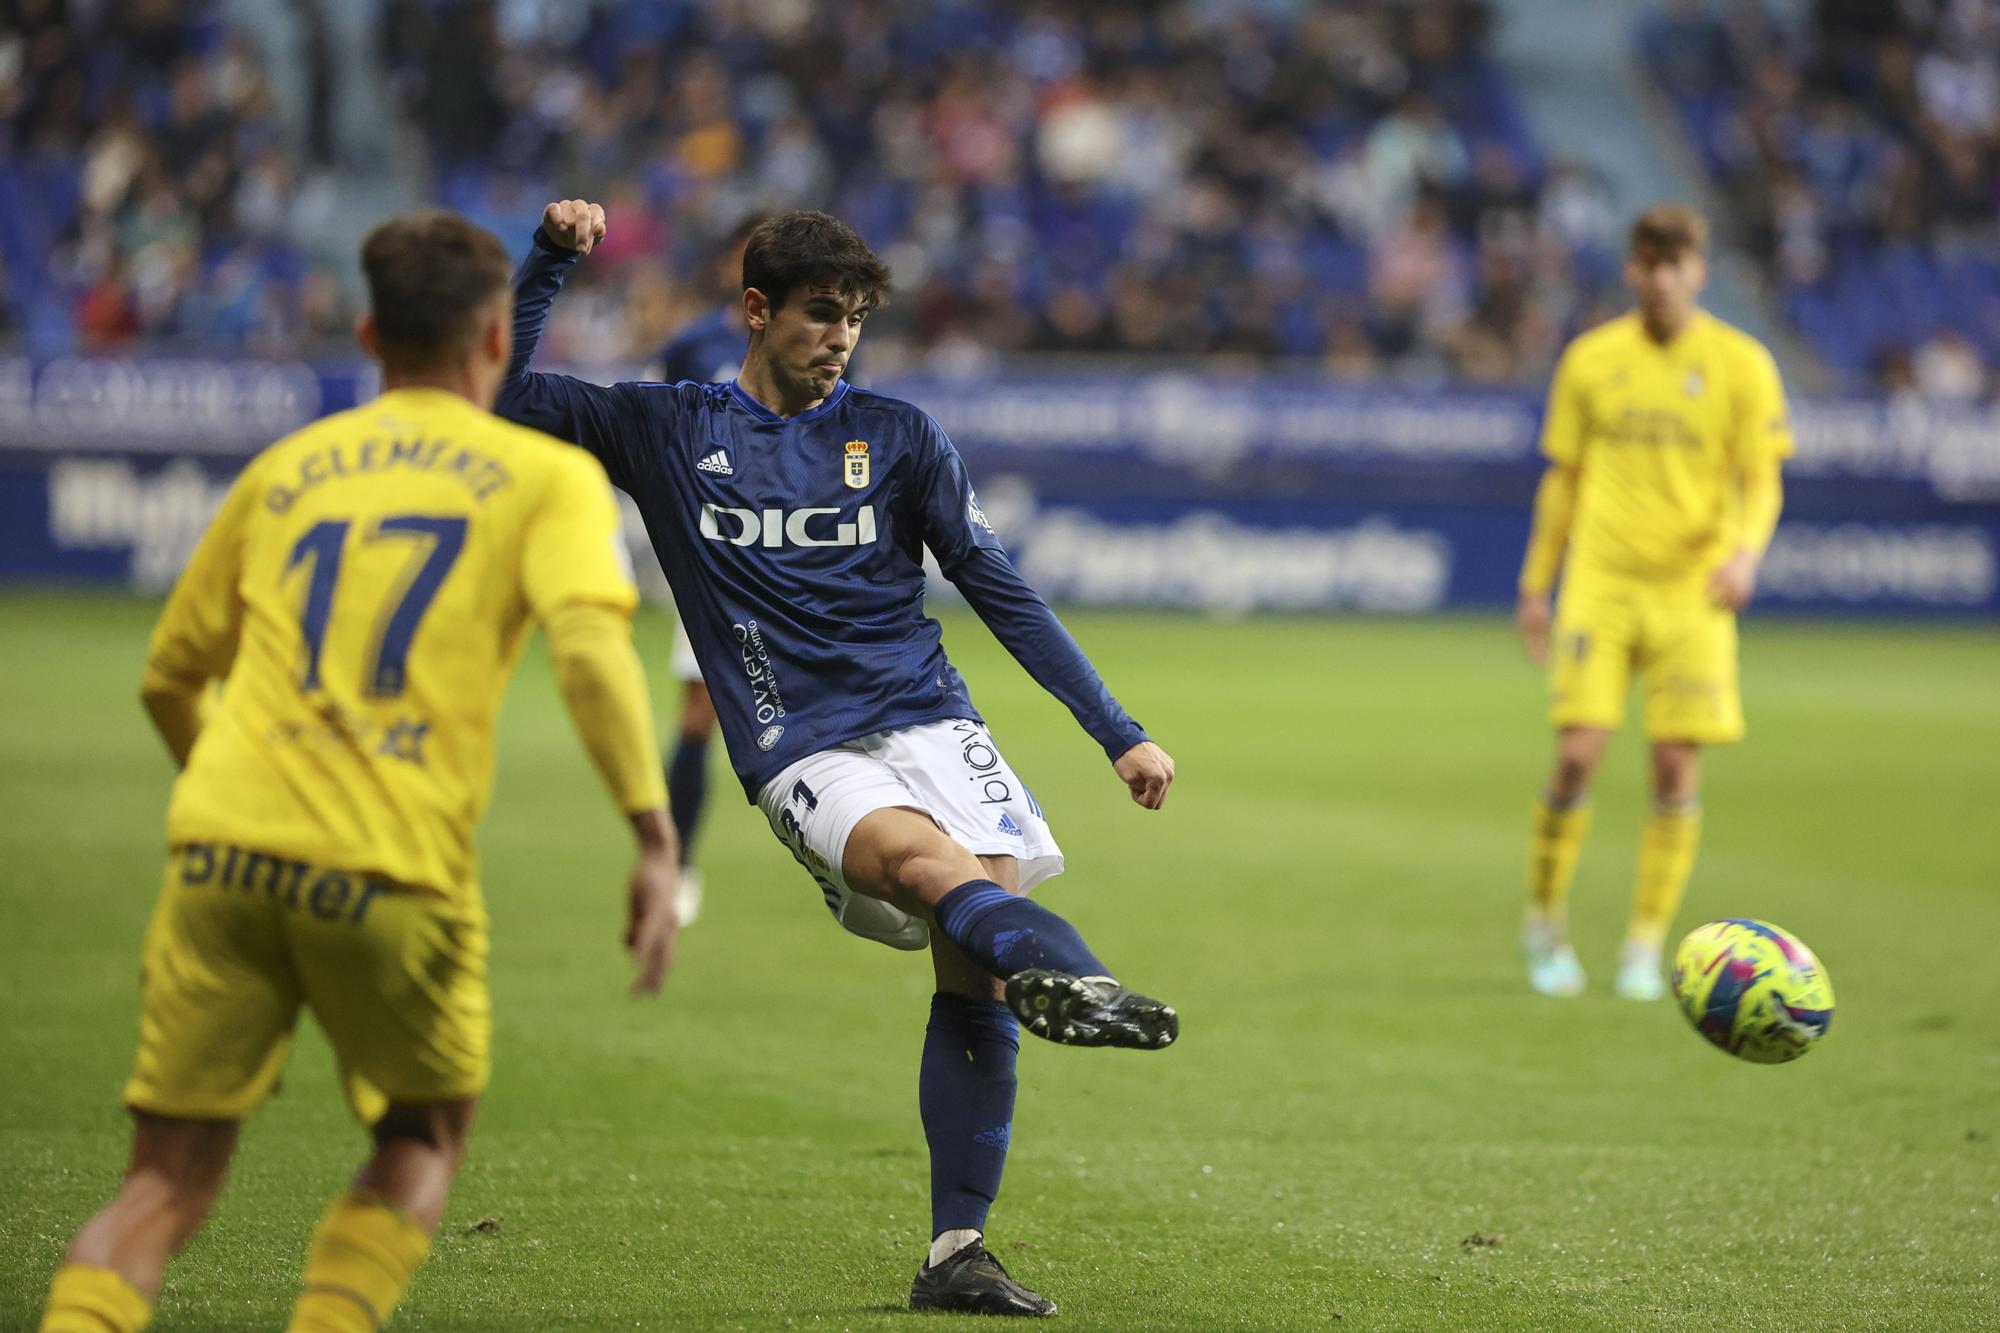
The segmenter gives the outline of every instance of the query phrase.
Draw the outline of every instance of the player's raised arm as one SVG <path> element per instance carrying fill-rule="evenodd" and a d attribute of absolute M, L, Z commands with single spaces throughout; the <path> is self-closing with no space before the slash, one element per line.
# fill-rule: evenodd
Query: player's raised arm
<path fill-rule="evenodd" d="M 581 740 L 635 834 L 639 850 L 629 880 L 624 940 L 640 971 L 632 987 L 639 993 L 657 993 L 670 966 L 678 923 L 673 902 L 679 846 L 668 813 L 645 674 L 632 643 L 630 618 L 637 601 L 617 526 L 616 508 L 598 469 L 577 457 L 531 527 L 522 553 L 528 601 L 548 637 L 558 685 Z"/>
<path fill-rule="evenodd" d="M 603 208 L 580 199 L 547 204 L 528 255 L 516 272 L 512 354 L 494 409 L 498 415 L 588 449 L 605 467 L 615 485 L 631 490 L 634 454 L 650 436 L 650 419 L 640 406 L 633 386 L 625 384 L 604 387 L 570 376 L 532 372 L 528 369 L 554 300 L 571 268 L 606 236 Z"/>
<path fill-rule="evenodd" d="M 208 713 L 212 682 L 227 675 L 235 656 L 244 608 L 238 588 L 241 571 L 243 520 L 257 493 L 248 468 L 232 488 L 177 581 L 153 633 L 141 686 L 141 701 L 179 766 L 185 766 Z"/>

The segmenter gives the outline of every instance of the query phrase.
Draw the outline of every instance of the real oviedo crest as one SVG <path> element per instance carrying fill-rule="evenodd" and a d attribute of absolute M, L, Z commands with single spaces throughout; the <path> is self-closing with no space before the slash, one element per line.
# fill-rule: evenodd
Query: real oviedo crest
<path fill-rule="evenodd" d="M 845 486 L 855 489 L 864 489 L 869 485 L 870 471 L 867 441 L 853 440 L 844 445 L 843 478 Z"/>

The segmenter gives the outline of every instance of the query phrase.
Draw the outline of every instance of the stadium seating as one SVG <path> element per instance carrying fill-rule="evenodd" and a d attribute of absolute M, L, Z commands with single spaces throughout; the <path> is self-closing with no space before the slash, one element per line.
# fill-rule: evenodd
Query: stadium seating
<path fill-rule="evenodd" d="M 1533 379 L 1602 288 L 1601 236 L 1574 245 L 1543 220 L 1547 168 L 1485 43 L 1486 9 L 1478 4 L 1365 4 L 1339 7 L 1102 5 L 1039 9 L 976 0 L 956 6 L 726 7 L 617 3 L 509 28 L 414 4 L 398 6 L 389 58 L 429 139 L 447 201 L 489 221 L 519 227 L 518 199 L 568 187 L 644 202 L 685 270 L 742 210 L 820 200 L 856 223 L 902 272 L 904 295 L 876 332 L 878 370 L 899 353 L 1151 352 L 1231 360 L 1336 356 L 1342 373 Z M 1537 302 L 1515 297 L 1524 273 L 1541 279 Z"/>
<path fill-rule="evenodd" d="M 255 45 L 220 19 L 214 6 L 175 0 L 138 5 L 72 6 L 61 0 L 20 0 L 0 37 L 0 130 L 7 150 L 0 155 L 0 290 L 12 336 L 36 353 L 115 349 L 143 341 L 280 353 L 343 327 L 346 322 L 285 232 L 299 167 L 274 112 L 269 74 Z"/>
<path fill-rule="evenodd" d="M 1321 6 L 1101 4 L 1037 8 L 980 0 L 954 5 L 733 6 L 617 0 L 592 6 L 497 6 L 472 0 L 383 0 L 377 59 L 427 179 L 413 189 L 500 228 L 512 244 L 545 197 L 586 190 L 617 205 L 622 224 L 600 269 L 670 257 L 667 274 L 701 273 L 708 245 L 746 209 L 822 203 L 854 221 L 900 270 L 902 297 L 878 330 L 877 370 L 922 358 L 949 364 L 1022 352 L 1164 353 L 1231 363 L 1280 357 L 1350 376 L 1533 382 L 1569 331 L 1601 311 L 1611 236 L 1575 233 L 1551 196 L 1590 177 L 1544 160 L 1486 43 L 1487 6 L 1467 0 Z M 334 282 L 273 223 L 310 167 L 312 135 L 274 116 L 268 61 L 211 6 L 176 0 L 70 11 L 61 0 L 22 1 L 22 78 L 0 102 L 12 149 L 0 174 L 0 254 L 14 333 L 45 353 L 143 340 L 292 354 L 345 335 Z M 633 324 L 621 295 L 567 307 L 564 317 Z"/>
<path fill-rule="evenodd" d="M 1698 0 L 1680 0 L 1646 22 L 1638 34 L 1641 56 L 1779 291 L 1784 310 L 1845 388 L 1917 389 L 1944 398 L 1979 398 L 2000 355 L 2000 57 L 2000 19 L 1991 5 L 1950 0 L 1926 6 L 1823 1 L 1784 24 L 1753 2 L 1716 9 Z"/>

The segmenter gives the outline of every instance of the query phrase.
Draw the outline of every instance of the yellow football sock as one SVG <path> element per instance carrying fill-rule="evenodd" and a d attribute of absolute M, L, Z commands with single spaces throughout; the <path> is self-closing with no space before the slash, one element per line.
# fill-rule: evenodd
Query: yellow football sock
<path fill-rule="evenodd" d="M 1528 885 L 1531 910 L 1546 920 L 1561 920 L 1578 860 L 1591 823 L 1591 806 L 1582 803 L 1563 809 L 1552 809 L 1545 799 L 1534 806 L 1529 863 Z"/>
<path fill-rule="evenodd" d="M 321 1219 L 308 1254 L 301 1291 L 288 1326 L 289 1333 L 371 1333 L 385 1325 L 429 1251 L 430 1239 L 422 1227 L 371 1191 L 354 1190 L 336 1200 Z"/>
<path fill-rule="evenodd" d="M 151 1323 L 153 1305 L 120 1274 L 108 1268 L 68 1262 L 54 1274 L 39 1333 L 136 1333 Z"/>
<path fill-rule="evenodd" d="M 1677 806 L 1658 806 L 1642 830 L 1632 914 L 1627 934 L 1627 942 L 1656 949 L 1661 947 L 1681 904 L 1698 849 L 1702 814 L 1698 803 L 1690 802 Z"/>

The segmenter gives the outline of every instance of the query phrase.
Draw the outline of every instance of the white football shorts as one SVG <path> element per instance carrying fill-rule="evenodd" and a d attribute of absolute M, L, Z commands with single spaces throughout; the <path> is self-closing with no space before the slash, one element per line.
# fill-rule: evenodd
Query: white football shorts
<path fill-rule="evenodd" d="M 930 816 L 947 834 L 977 856 L 1012 856 L 1019 864 L 1019 890 L 1025 894 L 1063 869 L 1063 856 L 1036 801 L 1002 756 L 983 723 L 954 719 L 871 734 L 810 755 L 787 767 L 760 790 L 758 803 L 776 835 L 817 882 L 836 921 L 856 935 L 902 949 L 919 951 L 928 945 L 928 923 L 879 900 L 852 892 L 842 874 L 845 847 L 854 828 L 868 814 L 881 808 L 910 807 Z"/>

